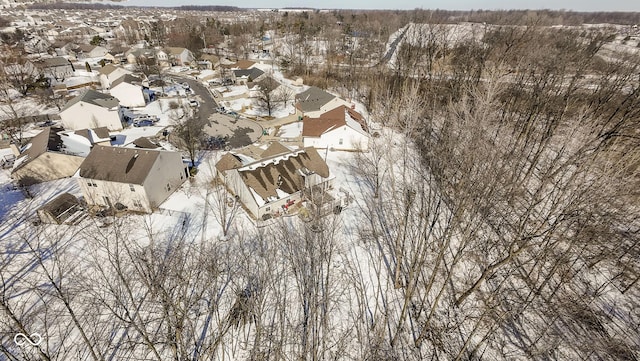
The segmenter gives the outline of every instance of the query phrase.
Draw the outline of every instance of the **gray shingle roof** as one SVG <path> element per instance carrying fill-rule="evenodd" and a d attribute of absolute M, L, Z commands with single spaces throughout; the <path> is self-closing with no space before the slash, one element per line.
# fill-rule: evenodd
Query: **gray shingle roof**
<path fill-rule="evenodd" d="M 21 161 L 15 163 L 16 165 L 12 172 L 13 172 L 23 167 L 30 162 L 37 158 L 42 154 L 48 151 L 60 151 L 63 143 L 59 134 L 57 133 L 63 130 L 62 128 L 54 128 L 48 127 L 43 129 L 40 133 L 33 137 L 24 151 L 16 158 Z"/>
<path fill-rule="evenodd" d="M 47 58 L 43 59 L 39 62 L 42 66 L 46 68 L 50 68 L 64 66 L 71 66 L 71 64 L 69 60 L 65 58 L 61 57 L 55 57 L 53 58 Z"/>
<path fill-rule="evenodd" d="M 161 151 L 142 149 L 102 146 L 95 146 L 91 151 L 80 167 L 80 171 L 79 175 L 84 178 L 107 181 L 142 185 L 146 179 Z"/>
<path fill-rule="evenodd" d="M 77 103 L 84 102 L 102 107 L 109 108 L 115 107 L 119 105 L 118 99 L 109 95 L 101 93 L 91 89 L 87 89 L 77 96 L 66 103 L 64 107 L 60 110 L 61 112 L 66 110 Z"/>
<path fill-rule="evenodd" d="M 100 68 L 99 71 L 100 74 L 108 75 L 119 68 L 119 67 L 116 66 L 112 64 L 106 64 L 106 65 Z"/>
<path fill-rule="evenodd" d="M 248 69 L 242 69 L 234 70 L 234 75 L 238 78 L 245 76 L 251 77 L 254 80 L 260 76 L 265 73 L 263 71 L 257 68 L 252 68 Z"/>
<path fill-rule="evenodd" d="M 319 88 L 312 86 L 307 90 L 297 95 L 296 96 L 297 103 L 297 107 L 304 112 L 316 111 L 321 109 L 321 107 L 337 97 Z"/>
<path fill-rule="evenodd" d="M 112 82 L 111 87 L 112 89 L 116 87 L 118 85 L 124 82 L 125 83 L 140 85 L 142 81 L 141 79 L 130 74 L 126 74 L 116 79 Z"/>

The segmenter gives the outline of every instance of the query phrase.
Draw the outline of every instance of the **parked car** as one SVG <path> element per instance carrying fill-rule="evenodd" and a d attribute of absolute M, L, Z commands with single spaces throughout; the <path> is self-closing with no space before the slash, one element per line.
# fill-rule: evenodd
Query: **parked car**
<path fill-rule="evenodd" d="M 151 126 L 155 124 L 155 123 L 153 120 L 149 119 L 145 119 L 141 120 L 138 120 L 133 123 L 134 127 L 136 127 Z"/>
<path fill-rule="evenodd" d="M 200 105 L 198 101 L 194 100 L 189 100 L 189 105 L 192 107 L 199 107 L 199 105 Z"/>
<path fill-rule="evenodd" d="M 185 90 L 188 89 L 190 89 L 190 87 L 188 83 L 184 82 L 180 84 Z"/>

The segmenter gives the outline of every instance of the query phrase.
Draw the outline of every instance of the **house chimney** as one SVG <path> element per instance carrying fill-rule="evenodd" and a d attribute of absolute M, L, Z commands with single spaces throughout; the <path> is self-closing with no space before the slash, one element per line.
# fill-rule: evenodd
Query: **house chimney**
<path fill-rule="evenodd" d="M 20 155 L 20 151 L 16 145 L 12 143 L 11 145 L 10 143 L 10 148 L 14 155 L 17 157 Z"/>

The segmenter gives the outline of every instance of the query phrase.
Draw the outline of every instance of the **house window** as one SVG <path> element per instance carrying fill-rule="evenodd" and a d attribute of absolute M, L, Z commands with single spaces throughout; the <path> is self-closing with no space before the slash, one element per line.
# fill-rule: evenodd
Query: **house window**
<path fill-rule="evenodd" d="M 339 140 L 339 145 L 342 145 L 343 144 L 343 140 L 341 137 Z"/>
<path fill-rule="evenodd" d="M 265 210 L 267 212 L 271 211 L 270 210 L 270 207 L 266 207 Z"/>
<path fill-rule="evenodd" d="M 142 208 L 142 205 L 140 201 L 138 200 L 133 200 L 133 204 L 135 207 Z"/>
<path fill-rule="evenodd" d="M 131 192 L 135 192 L 135 188 L 133 184 L 129 184 L 129 187 Z"/>
<path fill-rule="evenodd" d="M 170 184 L 167 184 L 166 188 L 168 192 L 169 191 L 171 190 Z"/>
<path fill-rule="evenodd" d="M 97 187 L 97 185 L 94 181 L 90 180 L 87 180 L 87 185 L 90 187 Z"/>

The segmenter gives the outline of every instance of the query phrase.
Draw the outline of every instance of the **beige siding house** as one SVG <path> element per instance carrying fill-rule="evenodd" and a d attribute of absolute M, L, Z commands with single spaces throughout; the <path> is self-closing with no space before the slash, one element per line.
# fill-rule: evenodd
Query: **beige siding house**
<path fill-rule="evenodd" d="M 80 156 L 68 153 L 58 132 L 63 129 L 50 128 L 46 128 L 33 138 L 21 151 L 14 162 L 11 176 L 22 184 L 29 185 L 73 176 L 78 169 L 84 158 Z"/>
<path fill-rule="evenodd" d="M 90 206 L 125 208 L 129 210 L 148 213 L 152 212 L 178 188 L 188 178 L 188 171 L 179 152 L 103 146 L 95 146 L 80 168 L 78 181 L 86 202 Z"/>
<path fill-rule="evenodd" d="M 64 128 L 68 130 L 76 130 L 92 128 L 105 127 L 111 131 L 122 129 L 122 125 L 119 112 L 119 103 L 118 99 L 112 96 L 95 91 L 95 90 L 88 89 L 82 91 L 82 93 L 69 101 L 61 110 L 59 114 L 61 118 Z"/>

